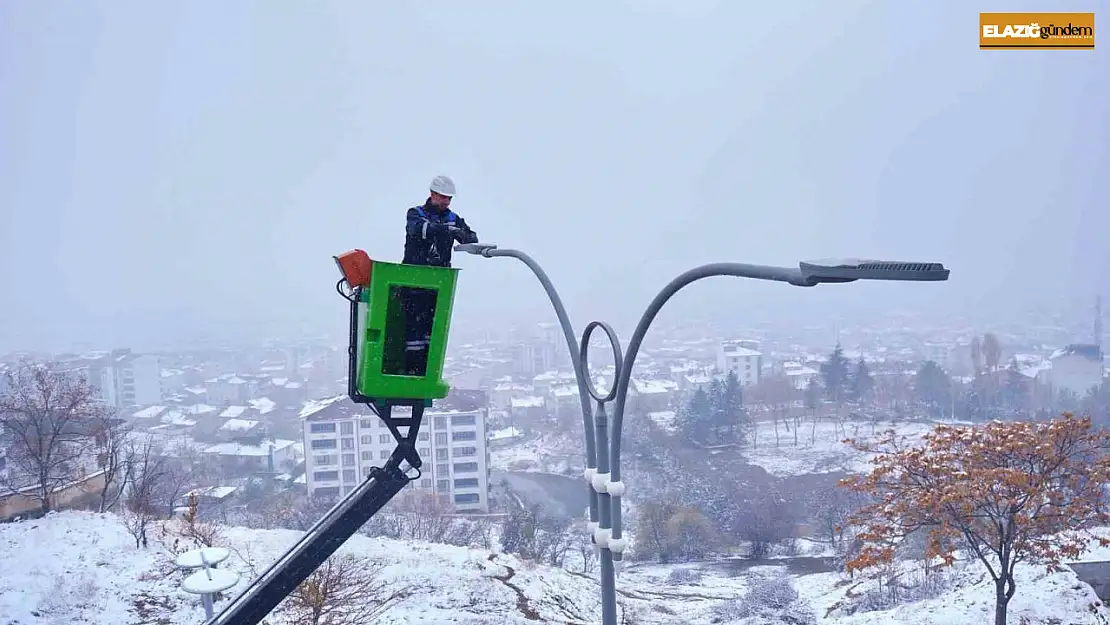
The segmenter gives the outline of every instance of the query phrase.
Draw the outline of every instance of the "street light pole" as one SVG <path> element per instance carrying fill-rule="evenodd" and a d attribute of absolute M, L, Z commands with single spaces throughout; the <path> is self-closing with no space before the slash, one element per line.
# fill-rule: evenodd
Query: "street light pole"
<path fill-rule="evenodd" d="M 489 244 L 460 244 L 455 247 L 456 250 L 488 258 L 497 257 L 507 257 L 514 258 L 522 262 L 532 271 L 543 287 L 556 313 L 565 339 L 577 384 L 584 431 L 586 458 L 586 467 L 585 474 L 588 481 L 597 473 L 597 451 L 599 447 L 608 447 L 608 439 L 596 438 L 595 423 L 591 410 L 590 394 L 587 382 L 589 376 L 588 371 L 584 371 L 584 362 L 579 356 L 580 351 L 571 322 L 559 294 L 547 274 L 535 260 L 525 253 L 512 249 L 501 249 Z M 597 491 L 591 485 L 588 489 L 590 535 L 592 539 L 600 521 L 599 500 Z"/>
<path fill-rule="evenodd" d="M 591 521 L 598 521 L 593 527 L 593 541 L 600 550 L 602 625 L 617 625 L 615 573 L 628 541 L 622 535 L 621 501 L 626 489 L 620 474 L 621 435 L 632 367 L 648 329 L 661 309 L 676 293 L 689 284 L 708 277 L 729 276 L 785 283 L 808 288 L 823 283 L 845 283 L 860 280 L 922 281 L 946 281 L 950 272 L 941 263 L 931 263 L 842 259 L 826 259 L 817 261 L 800 262 L 798 268 L 731 263 L 714 263 L 692 269 L 676 277 L 657 294 L 639 320 L 627 349 L 622 355 L 618 337 L 611 327 L 600 321 L 591 322 L 583 332 L 578 355 L 574 359 L 569 320 L 564 325 L 564 333 L 568 336 L 582 400 L 588 453 L 586 477 L 591 483 Z M 596 328 L 604 329 L 613 352 L 616 381 L 605 395 L 598 393 L 589 374 L 588 349 L 592 331 Z M 497 250 L 495 245 L 458 245 L 459 250 L 490 257 L 496 255 L 511 256 L 524 260 L 527 256 L 515 250 Z M 526 262 L 541 280 L 560 312 L 561 302 L 543 271 L 529 258 Z M 615 400 L 611 432 L 605 404 Z M 590 453 L 590 424 L 596 432 L 596 450 Z M 592 420 L 589 415 L 588 402 L 591 398 L 597 402 L 597 411 Z M 564 310 L 560 315 L 561 322 L 567 318 Z"/>

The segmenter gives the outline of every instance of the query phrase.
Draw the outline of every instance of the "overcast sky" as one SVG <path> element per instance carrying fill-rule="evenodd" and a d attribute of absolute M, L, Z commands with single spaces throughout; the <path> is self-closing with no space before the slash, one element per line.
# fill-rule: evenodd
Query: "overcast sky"
<path fill-rule="evenodd" d="M 1110 67 L 1102 37 L 1097 51 L 979 51 L 976 40 L 978 6 L 962 2 L 710 2 L 705 0 L 348 2 L 196 2 L 8 0 L 0 8 L 0 348 L 63 348 L 78 340 L 105 347 L 185 340 L 204 334 L 250 335 L 254 329 L 308 326 L 341 330 L 346 322 L 331 256 L 357 246 L 384 260 L 400 259 L 405 208 L 422 202 L 434 174 L 449 174 L 459 186 L 454 208 L 488 241 L 529 251 L 547 268 L 579 323 L 596 316 L 627 324 L 670 277 L 699 263 L 724 260 L 787 264 L 806 257 L 855 256 L 944 261 L 954 272 L 948 285 L 859 284 L 801 289 L 720 279 L 693 287 L 677 301 L 674 315 L 713 310 L 765 317 L 777 311 L 908 306 L 1001 311 L 1059 300 L 1089 310 L 1095 292 L 1110 288 Z M 464 256 L 457 322 L 532 314 L 551 317 L 541 290 L 521 264 Z M 1056 2 L 1057 10 L 1094 10 L 1097 1 Z M 1012 0 L 1005 10 L 1041 10 L 1045 4 Z"/>

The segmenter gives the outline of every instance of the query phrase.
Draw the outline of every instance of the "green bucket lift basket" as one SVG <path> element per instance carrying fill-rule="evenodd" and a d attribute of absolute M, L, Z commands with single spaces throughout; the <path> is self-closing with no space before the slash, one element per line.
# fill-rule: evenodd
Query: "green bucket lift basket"
<path fill-rule="evenodd" d="M 450 327 L 458 269 L 413 265 L 374 261 L 369 286 L 360 290 L 358 308 L 356 389 L 360 395 L 377 400 L 398 399 L 441 399 L 447 396 L 450 387 L 442 378 L 443 368 Z M 425 290 L 427 299 L 434 302 L 430 338 L 423 375 L 410 375 L 406 368 L 406 316 L 403 306 L 405 289 Z"/>

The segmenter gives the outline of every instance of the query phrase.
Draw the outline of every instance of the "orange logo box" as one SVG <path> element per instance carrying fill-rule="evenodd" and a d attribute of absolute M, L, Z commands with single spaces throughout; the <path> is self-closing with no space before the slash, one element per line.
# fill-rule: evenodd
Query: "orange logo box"
<path fill-rule="evenodd" d="M 1028 50 L 1033 49 L 1094 50 L 1094 13 L 980 13 L 980 49 L 1007 49 Z"/>

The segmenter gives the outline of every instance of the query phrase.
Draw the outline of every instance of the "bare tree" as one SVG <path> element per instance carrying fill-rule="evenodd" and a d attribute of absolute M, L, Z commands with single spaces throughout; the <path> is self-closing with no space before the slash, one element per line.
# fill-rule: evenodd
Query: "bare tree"
<path fill-rule="evenodd" d="M 163 475 L 156 483 L 155 497 L 158 505 L 166 509 L 171 513 L 177 506 L 178 501 L 187 490 L 197 481 L 192 464 L 185 462 L 178 458 L 166 458 Z"/>
<path fill-rule="evenodd" d="M 283 605 L 283 612 L 291 622 L 301 625 L 367 625 L 376 622 L 388 606 L 408 595 L 406 589 L 392 588 L 380 578 L 381 564 L 349 555 L 335 555 L 330 558 L 292 592 Z"/>
<path fill-rule="evenodd" d="M 214 547 L 223 542 L 224 537 L 223 528 L 217 524 L 202 522 L 198 517 L 198 500 L 196 494 L 189 494 L 187 509 L 180 519 L 176 519 L 167 524 L 168 535 L 174 537 L 170 550 L 176 552 L 199 548 Z M 183 540 L 185 544 L 181 544 Z"/>
<path fill-rule="evenodd" d="M 126 528 L 136 541 L 136 548 L 148 546 L 147 530 L 152 521 L 159 516 L 159 492 L 168 474 L 167 459 L 159 454 L 152 438 L 147 438 L 142 441 L 130 441 L 127 446 L 125 463 L 127 468 L 126 489 L 123 510 L 121 517 Z"/>
<path fill-rule="evenodd" d="M 5 372 L 6 389 L 0 395 L 0 430 L 8 450 L 9 475 L 0 482 L 6 490 L 20 493 L 38 501 L 43 513 L 53 510 L 53 494 L 66 484 L 80 478 L 82 470 L 94 443 L 90 427 L 93 419 L 103 414 L 105 408 L 97 403 L 89 386 L 79 374 L 58 370 L 53 365 L 27 362 L 21 362 L 14 368 Z"/>
<path fill-rule="evenodd" d="M 754 559 L 762 559 L 769 555 L 771 547 L 796 536 L 797 520 L 791 502 L 786 494 L 773 487 L 759 485 L 754 488 L 748 488 L 746 495 L 741 495 L 741 499 L 746 499 L 746 504 L 733 521 L 732 534 L 736 537 L 750 542 L 751 546 L 749 556 Z"/>
<path fill-rule="evenodd" d="M 97 464 L 103 472 L 104 482 L 99 495 L 99 512 L 105 512 L 114 508 L 125 491 L 129 476 L 129 436 L 132 430 L 128 423 L 109 412 L 105 412 L 95 417 L 92 425 L 97 455 Z"/>

